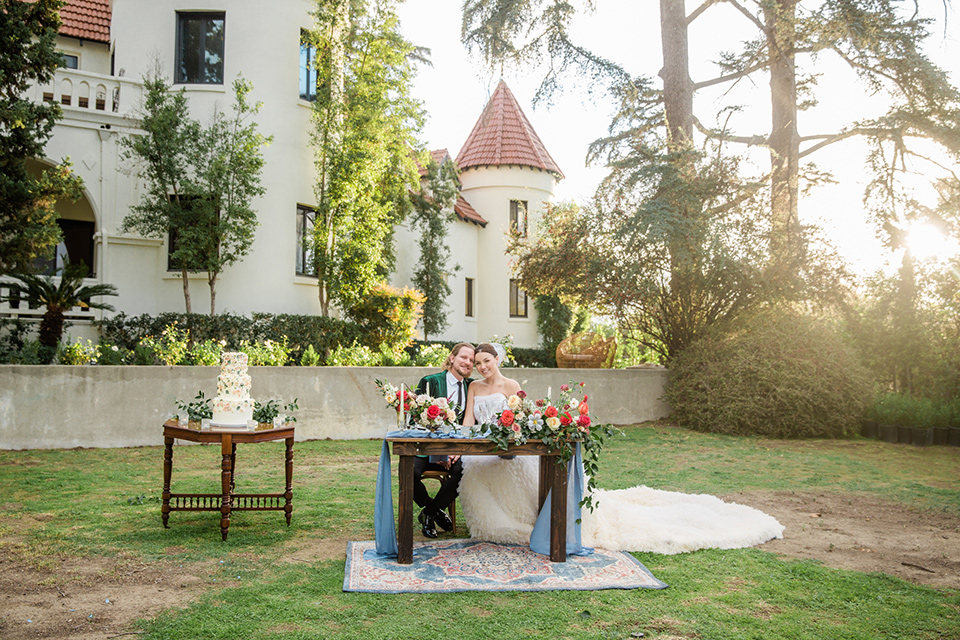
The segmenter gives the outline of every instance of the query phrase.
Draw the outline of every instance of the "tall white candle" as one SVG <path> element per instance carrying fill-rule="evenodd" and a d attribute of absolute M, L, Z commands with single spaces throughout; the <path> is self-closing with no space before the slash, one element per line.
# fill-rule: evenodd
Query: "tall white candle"
<path fill-rule="evenodd" d="M 404 385 L 402 382 L 400 385 L 400 427 L 401 429 L 405 428 L 405 402 Z"/>
<path fill-rule="evenodd" d="M 547 399 L 550 399 L 551 395 L 551 393 L 552 387 L 548 387 Z"/>

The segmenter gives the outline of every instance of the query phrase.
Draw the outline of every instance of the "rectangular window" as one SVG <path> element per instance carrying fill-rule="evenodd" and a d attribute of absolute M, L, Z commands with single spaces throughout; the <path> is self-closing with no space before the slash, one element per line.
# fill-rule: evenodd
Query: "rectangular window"
<path fill-rule="evenodd" d="M 518 231 L 522 236 L 526 236 L 527 232 L 527 201 L 510 200 L 510 229 Z"/>
<path fill-rule="evenodd" d="M 223 84 L 224 72 L 224 41 L 225 13 L 177 12 L 175 84 Z"/>
<path fill-rule="evenodd" d="M 465 278 L 465 317 L 474 317 L 474 278 Z"/>
<path fill-rule="evenodd" d="M 510 279 L 510 294 L 509 307 L 510 317 L 518 317 L 527 318 L 527 296 L 524 290 L 519 287 L 516 279 Z"/>
<path fill-rule="evenodd" d="M 297 237 L 296 274 L 305 276 L 318 277 L 314 255 L 313 232 L 315 223 L 316 213 L 314 209 L 301 205 L 297 205 Z"/>
<path fill-rule="evenodd" d="M 310 101 L 314 101 L 316 97 L 317 81 L 316 58 L 316 50 L 312 44 L 308 42 L 306 32 L 301 31 L 299 85 L 300 99 Z"/>
<path fill-rule="evenodd" d="M 65 54 L 61 54 L 63 59 L 63 67 L 69 69 L 79 69 L 79 59 L 77 55 Z"/>

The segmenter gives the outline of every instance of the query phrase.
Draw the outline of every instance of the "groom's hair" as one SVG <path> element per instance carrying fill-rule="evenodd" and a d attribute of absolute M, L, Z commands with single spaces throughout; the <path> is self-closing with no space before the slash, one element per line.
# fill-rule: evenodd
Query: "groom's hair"
<path fill-rule="evenodd" d="M 446 371 L 450 369 L 454 360 L 462 348 L 467 347 L 475 351 L 477 350 L 472 343 L 462 342 L 454 345 L 447 357 L 442 370 Z"/>

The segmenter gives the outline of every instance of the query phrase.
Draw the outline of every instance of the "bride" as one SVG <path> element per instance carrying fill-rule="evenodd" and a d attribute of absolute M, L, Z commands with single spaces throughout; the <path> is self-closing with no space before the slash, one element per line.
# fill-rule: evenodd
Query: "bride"
<path fill-rule="evenodd" d="M 583 546 L 625 551 L 644 551 L 671 554 L 706 548 L 730 549 L 756 545 L 782 536 L 783 526 L 770 516 L 750 507 L 723 501 L 713 496 L 684 494 L 639 486 L 621 490 L 594 489 L 593 494 L 594 511 L 583 509 L 581 531 Z M 504 543 L 528 544 L 537 516 L 539 461 L 538 456 L 464 456 L 459 495 L 462 511 L 473 538 Z M 496 414 L 506 408 L 507 398 L 521 390 L 517 382 L 502 375 L 499 367 L 505 355 L 502 345 L 486 343 L 477 346 L 475 366 L 483 379 L 469 385 L 463 426 L 493 422 Z"/>

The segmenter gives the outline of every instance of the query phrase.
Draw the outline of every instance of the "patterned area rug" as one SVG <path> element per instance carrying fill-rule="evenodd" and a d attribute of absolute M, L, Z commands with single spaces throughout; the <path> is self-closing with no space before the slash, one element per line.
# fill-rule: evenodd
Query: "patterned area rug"
<path fill-rule="evenodd" d="M 399 565 L 394 558 L 377 557 L 374 541 L 348 542 L 343 591 L 394 593 L 417 592 L 586 590 L 651 588 L 660 590 L 668 586 L 654 577 L 647 568 L 629 554 L 598 549 L 589 556 L 569 556 L 566 563 L 551 563 L 548 557 L 535 553 L 525 546 L 498 544 L 473 540 L 458 539 L 453 540 L 422 542 L 414 545 L 414 562 L 409 565 Z"/>

